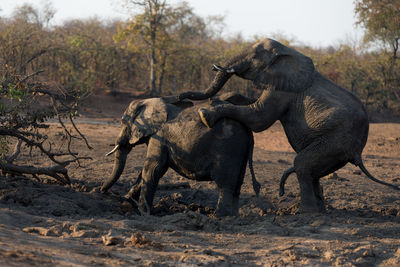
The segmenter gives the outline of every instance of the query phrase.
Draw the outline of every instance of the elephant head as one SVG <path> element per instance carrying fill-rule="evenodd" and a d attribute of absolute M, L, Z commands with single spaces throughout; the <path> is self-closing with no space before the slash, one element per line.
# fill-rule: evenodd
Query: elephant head
<path fill-rule="evenodd" d="M 166 98 L 152 98 L 150 99 L 132 101 L 122 117 L 122 128 L 116 141 L 116 145 L 113 150 L 106 154 L 107 157 L 115 152 L 115 157 L 113 171 L 111 176 L 103 185 L 100 190 L 105 193 L 119 178 L 125 166 L 127 155 L 134 146 L 145 143 L 147 142 L 149 138 L 159 130 L 163 123 L 167 122 L 169 110 L 172 106 L 167 104 L 176 101 L 176 99 Z"/>
<path fill-rule="evenodd" d="M 232 75 L 236 75 L 242 78 L 253 81 L 256 85 L 262 88 L 266 88 L 271 87 L 276 90 L 280 90 L 290 92 L 301 92 L 308 88 L 312 85 L 315 69 L 312 60 L 308 57 L 272 39 L 264 39 L 245 49 L 238 55 L 227 61 L 225 66 L 214 65 L 213 70 L 218 72 L 210 86 L 204 93 L 190 92 L 184 93 L 180 95 L 180 99 L 186 98 L 199 100 L 209 98 L 217 93 Z"/>

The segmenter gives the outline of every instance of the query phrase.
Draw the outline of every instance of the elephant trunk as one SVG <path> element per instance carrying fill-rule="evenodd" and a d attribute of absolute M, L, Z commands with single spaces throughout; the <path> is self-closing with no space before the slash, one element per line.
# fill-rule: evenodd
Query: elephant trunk
<path fill-rule="evenodd" d="M 230 72 L 222 71 L 218 71 L 218 72 L 213 81 L 210 87 L 206 90 L 205 94 L 207 95 L 207 98 L 213 96 L 221 90 L 221 89 L 233 74 Z"/>
<path fill-rule="evenodd" d="M 103 185 L 100 190 L 101 192 L 106 193 L 108 189 L 112 187 L 115 182 L 119 179 L 124 169 L 127 157 L 128 154 L 131 148 L 129 147 L 118 146 L 118 148 L 116 151 L 113 169 L 112 173 L 110 177 Z"/>
<path fill-rule="evenodd" d="M 209 98 L 213 96 L 220 91 L 220 90 L 228 80 L 233 74 L 233 73 L 228 72 L 219 70 L 219 69 L 214 67 L 214 70 L 218 71 L 218 72 L 209 88 L 204 91 L 206 92 L 189 92 L 183 93 L 178 97 L 181 99 L 185 99 L 185 98 L 193 100 L 203 100 Z"/>

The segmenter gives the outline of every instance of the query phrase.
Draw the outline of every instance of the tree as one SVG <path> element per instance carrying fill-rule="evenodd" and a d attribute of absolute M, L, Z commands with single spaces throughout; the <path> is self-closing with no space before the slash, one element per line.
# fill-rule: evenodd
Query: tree
<path fill-rule="evenodd" d="M 0 43 L 2 44 L 0 47 L 0 63 L 4 64 L 12 68 L 17 70 L 19 74 L 23 75 L 27 74 L 27 70 L 37 58 L 46 53 L 50 50 L 50 45 L 44 43 L 47 37 L 44 33 L 42 25 L 39 20 L 39 12 L 28 5 L 25 5 L 15 10 L 13 19 L 0 21 Z"/>
<path fill-rule="evenodd" d="M 0 20 L 0 146 L 0 170 L 6 174 L 30 174 L 37 178 L 41 175 L 50 176 L 64 184 L 70 183 L 67 167 L 71 163 L 80 161 L 89 157 L 79 157 L 77 153 L 71 150 L 72 139 L 78 138 L 84 140 L 90 149 L 88 142 L 75 125 L 73 119 L 77 111 L 78 103 L 81 96 L 79 92 L 66 92 L 60 88 L 56 91 L 39 81 L 38 75 L 44 72 L 36 67 L 42 67 L 41 59 L 54 50 L 49 40 L 51 35 L 43 26 L 39 12 L 30 6 L 25 5 L 15 11 L 13 19 Z M 52 166 L 32 165 L 22 165 L 16 161 L 25 146 L 32 150 L 37 149 L 52 162 Z M 67 143 L 67 150 L 53 149 L 55 147 L 46 134 L 46 130 L 49 126 L 46 121 L 52 118 L 56 118 L 63 129 L 63 138 Z M 69 119 L 77 135 L 67 128 L 63 121 L 65 117 Z M 14 151 L 10 150 L 11 143 L 15 143 Z M 43 18 L 48 18 L 50 12 Z M 43 20 L 48 23 L 47 19 Z"/>
<path fill-rule="evenodd" d="M 84 139 L 89 149 L 90 147 L 86 139 L 80 132 L 73 122 L 73 118 L 76 111 L 78 98 L 74 97 L 68 97 L 65 95 L 53 92 L 48 86 L 37 82 L 30 82 L 31 76 L 22 77 L 11 73 L 6 74 L 3 72 L 14 72 L 8 69 L 0 71 L 0 170 L 13 175 L 18 174 L 28 174 L 33 175 L 36 179 L 40 175 L 46 175 L 54 178 L 63 184 L 69 184 L 70 181 L 66 167 L 73 162 L 78 162 L 83 159 L 91 159 L 88 157 L 77 157 L 78 153 L 71 151 L 71 145 L 73 138 Z M 54 165 L 45 167 L 16 164 L 15 161 L 21 153 L 22 143 L 31 150 L 36 149 L 46 156 Z M 64 131 L 65 141 L 67 141 L 67 151 L 54 151 L 53 144 L 43 130 L 50 127 L 45 122 L 52 118 L 57 118 Z M 71 130 L 67 129 L 62 118 L 68 118 L 79 136 L 73 135 Z M 10 154 L 9 144 L 12 138 L 16 139 L 14 151 Z M 41 98 L 45 98 L 45 100 L 40 101 Z M 42 104 L 47 101 L 47 105 Z"/>
<path fill-rule="evenodd" d="M 373 41 L 377 40 L 391 46 L 393 54 L 392 55 L 394 60 L 398 58 L 397 52 L 399 48 L 400 34 L 400 0 L 358 0 L 356 3 L 355 11 L 358 17 L 358 23 L 364 26 L 366 30 L 365 39 L 367 41 Z"/>
<path fill-rule="evenodd" d="M 173 7 L 164 0 L 142 0 L 138 1 L 130 0 L 126 0 L 127 5 L 132 11 L 132 17 L 128 23 L 122 23 L 116 36 L 115 39 L 118 42 L 126 41 L 128 48 L 139 52 L 143 51 L 147 56 L 150 68 L 149 83 L 149 95 L 153 96 L 161 94 L 161 88 L 163 80 L 166 62 L 168 57 L 175 46 L 174 41 L 172 37 L 172 33 L 179 20 L 187 14 L 191 13 L 191 9 L 184 4 L 181 6 Z M 159 74 L 160 78 L 157 85 L 157 74 Z"/>
<path fill-rule="evenodd" d="M 400 38 L 400 0 L 355 0 L 355 11 L 358 17 L 358 23 L 365 27 L 366 31 L 365 38 L 364 38 L 366 42 L 377 41 L 383 44 L 384 48 L 389 47 L 391 48 L 391 54 L 389 66 L 381 66 L 387 69 L 387 74 L 385 78 L 385 85 L 390 88 L 391 88 L 397 99 L 400 99 L 400 91 L 398 88 L 400 84 L 399 77 L 400 73 L 395 71 L 395 67 L 397 63 Z"/>
<path fill-rule="evenodd" d="M 61 26 L 55 27 L 54 33 L 55 33 L 58 50 L 54 54 L 54 59 L 51 65 L 54 65 L 55 75 L 58 83 L 63 86 L 66 90 L 73 91 L 78 90 L 87 94 L 93 92 L 94 88 L 102 83 L 106 83 L 108 76 L 113 76 L 114 71 L 111 69 L 114 65 L 112 60 L 118 60 L 117 55 L 108 56 L 106 42 L 113 43 L 112 38 L 112 33 L 109 33 L 99 20 L 95 19 L 87 20 L 74 20 L 68 21 Z M 110 82 L 109 86 L 113 89 L 117 87 L 114 83 Z"/>

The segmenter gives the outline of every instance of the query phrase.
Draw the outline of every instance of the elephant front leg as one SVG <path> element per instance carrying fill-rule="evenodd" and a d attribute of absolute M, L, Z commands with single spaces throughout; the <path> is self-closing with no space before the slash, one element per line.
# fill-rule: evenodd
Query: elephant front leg
<path fill-rule="evenodd" d="M 143 182 L 141 187 L 141 191 L 139 199 L 139 208 L 145 212 L 150 213 L 152 208 L 154 196 L 159 182 L 160 178 L 164 175 L 168 168 L 166 161 L 164 161 L 159 158 L 152 158 L 146 160 L 142 175 L 143 175 Z"/>
<path fill-rule="evenodd" d="M 168 168 L 167 157 L 168 153 L 165 147 L 160 144 L 159 140 L 151 139 L 149 142 L 148 149 L 144 166 L 142 170 L 142 182 L 140 195 L 139 200 L 139 208 L 147 213 L 151 212 L 154 197 L 160 178 L 164 175 Z"/>
<path fill-rule="evenodd" d="M 203 124 L 210 128 L 221 118 L 230 118 L 240 122 L 255 132 L 259 132 L 269 128 L 272 124 L 283 116 L 287 110 L 292 96 L 284 92 L 281 92 L 269 90 L 264 90 L 259 99 L 253 104 L 246 106 L 241 106 L 226 104 L 219 105 L 205 109 L 201 107 L 198 111 Z"/>

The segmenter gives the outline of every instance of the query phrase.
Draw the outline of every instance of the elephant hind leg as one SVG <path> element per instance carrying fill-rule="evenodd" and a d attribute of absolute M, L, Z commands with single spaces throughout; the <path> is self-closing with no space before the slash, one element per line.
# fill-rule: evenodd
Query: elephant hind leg
<path fill-rule="evenodd" d="M 216 217 L 229 216 L 234 216 L 239 214 L 239 199 L 241 188 L 244 179 L 247 163 L 246 159 L 241 162 L 237 161 L 236 164 L 227 161 L 221 162 L 221 168 L 216 169 L 212 174 L 212 177 L 215 181 L 218 187 L 219 192 L 219 196 L 216 211 Z"/>
<path fill-rule="evenodd" d="M 300 206 L 298 210 L 299 213 L 306 213 L 321 212 L 320 207 L 321 205 L 316 197 L 314 190 L 314 182 L 309 170 L 301 170 L 297 171 L 296 172 L 300 189 L 301 201 Z"/>
<path fill-rule="evenodd" d="M 229 216 L 233 215 L 232 212 L 232 206 L 234 198 L 233 195 L 233 191 L 228 188 L 219 188 L 219 196 L 216 211 L 216 216 L 218 217 Z"/>
<path fill-rule="evenodd" d="M 319 179 L 333 172 L 344 166 L 348 161 L 346 154 L 341 146 L 332 146 L 330 141 L 325 136 L 324 140 L 317 140 L 297 155 L 294 162 L 294 168 L 300 185 L 301 203 L 299 208 L 299 212 L 321 212 L 325 211 L 325 207 L 322 187 L 321 187 Z"/>
<path fill-rule="evenodd" d="M 247 161 L 243 161 L 242 164 L 238 177 L 235 189 L 233 193 L 232 208 L 232 215 L 237 216 L 239 215 L 239 202 L 241 189 L 244 179 L 246 171 L 247 163 Z M 258 185 L 258 191 L 254 190 L 255 192 L 258 197 L 260 185 L 256 179 L 255 181 L 254 170 L 250 171 L 254 173 L 252 174 L 252 178 L 253 190 L 256 182 Z"/>
<path fill-rule="evenodd" d="M 131 188 L 130 190 L 125 196 L 126 199 L 132 199 L 136 201 L 139 199 L 141 187 L 142 187 L 142 172 L 140 172 L 139 175 L 134 184 Z"/>

